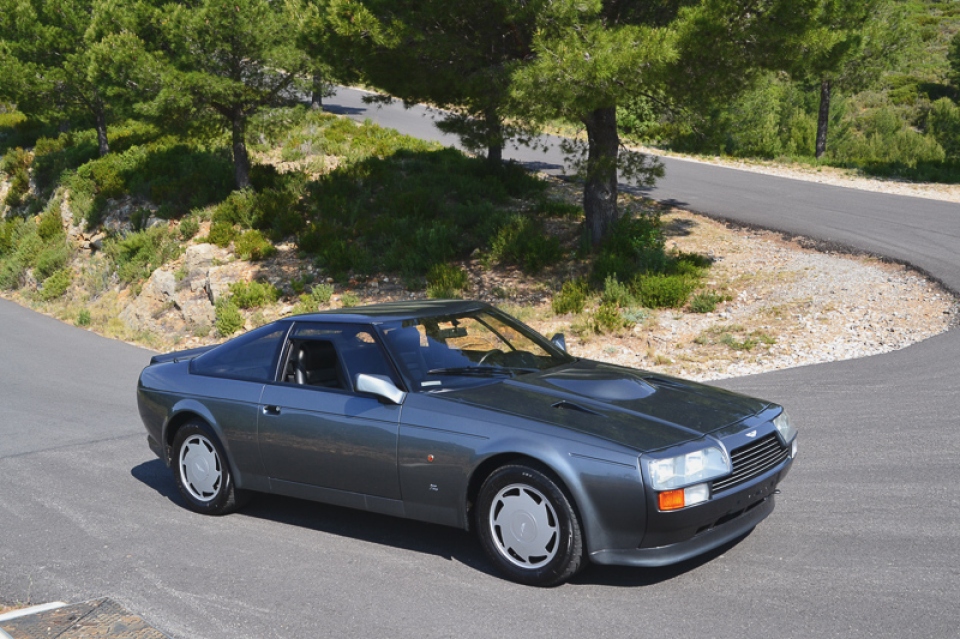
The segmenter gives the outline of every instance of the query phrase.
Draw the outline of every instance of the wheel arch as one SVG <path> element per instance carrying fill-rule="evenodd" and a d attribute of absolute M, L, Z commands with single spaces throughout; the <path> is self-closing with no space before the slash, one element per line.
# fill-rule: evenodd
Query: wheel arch
<path fill-rule="evenodd" d="M 551 465 L 536 457 L 529 454 L 516 452 L 496 454 L 486 459 L 475 468 L 468 483 L 465 505 L 465 520 L 468 530 L 473 530 L 474 526 L 473 515 L 473 510 L 479 496 L 480 490 L 484 482 L 498 469 L 505 466 L 519 464 L 527 465 L 545 474 L 564 492 L 581 523 L 581 532 L 586 543 L 587 529 L 576 491 L 572 490 L 566 478 Z"/>

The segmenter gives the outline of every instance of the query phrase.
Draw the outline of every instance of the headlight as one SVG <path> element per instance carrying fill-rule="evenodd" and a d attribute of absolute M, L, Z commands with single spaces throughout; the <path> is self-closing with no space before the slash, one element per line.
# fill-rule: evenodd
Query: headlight
<path fill-rule="evenodd" d="M 797 437 L 797 430 L 792 426 L 790 418 L 786 410 L 785 410 L 772 421 L 777 430 L 783 442 L 788 445 Z"/>
<path fill-rule="evenodd" d="M 704 449 L 665 459 L 648 459 L 647 464 L 650 478 L 653 488 L 658 491 L 670 490 L 709 480 L 730 473 L 732 469 L 729 460 L 724 452 L 718 447 L 709 447 Z"/>

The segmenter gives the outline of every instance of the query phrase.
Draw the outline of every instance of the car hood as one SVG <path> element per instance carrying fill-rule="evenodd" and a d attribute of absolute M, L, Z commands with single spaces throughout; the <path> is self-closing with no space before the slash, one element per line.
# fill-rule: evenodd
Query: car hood
<path fill-rule="evenodd" d="M 693 440 L 754 415 L 766 408 L 769 403 L 713 387 L 648 372 L 585 360 L 579 360 L 574 364 L 536 374 L 529 374 L 492 384 L 445 393 L 447 398 L 592 435 L 642 451 L 650 451 Z"/>

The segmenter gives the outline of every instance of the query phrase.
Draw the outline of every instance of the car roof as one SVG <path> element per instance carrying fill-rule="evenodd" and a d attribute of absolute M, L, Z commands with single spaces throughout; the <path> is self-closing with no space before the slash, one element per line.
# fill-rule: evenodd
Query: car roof
<path fill-rule="evenodd" d="M 299 321 L 365 323 L 378 323 L 408 320 L 430 316 L 444 316 L 479 310 L 493 310 L 490 305 L 480 301 L 464 300 L 411 300 L 400 302 L 391 302 L 357 307 L 336 309 L 292 316 L 285 319 Z"/>

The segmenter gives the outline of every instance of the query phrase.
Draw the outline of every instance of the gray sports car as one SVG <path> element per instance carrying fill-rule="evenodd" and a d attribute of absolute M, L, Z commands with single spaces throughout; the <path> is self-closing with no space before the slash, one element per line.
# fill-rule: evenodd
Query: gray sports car
<path fill-rule="evenodd" d="M 234 511 L 251 491 L 280 494 L 477 531 L 487 555 L 507 577 L 523 583 L 547 587 L 567 580 L 587 562 L 655 567 L 689 559 L 745 534 L 774 510 L 774 495 L 797 454 L 796 432 L 780 405 L 648 372 L 571 357 L 560 334 L 549 340 L 488 304 L 469 301 L 431 301 L 385 304 L 284 318 L 217 346 L 154 356 L 139 378 L 138 403 L 151 448 L 172 470 L 184 502 L 196 512 L 218 515 Z"/>

